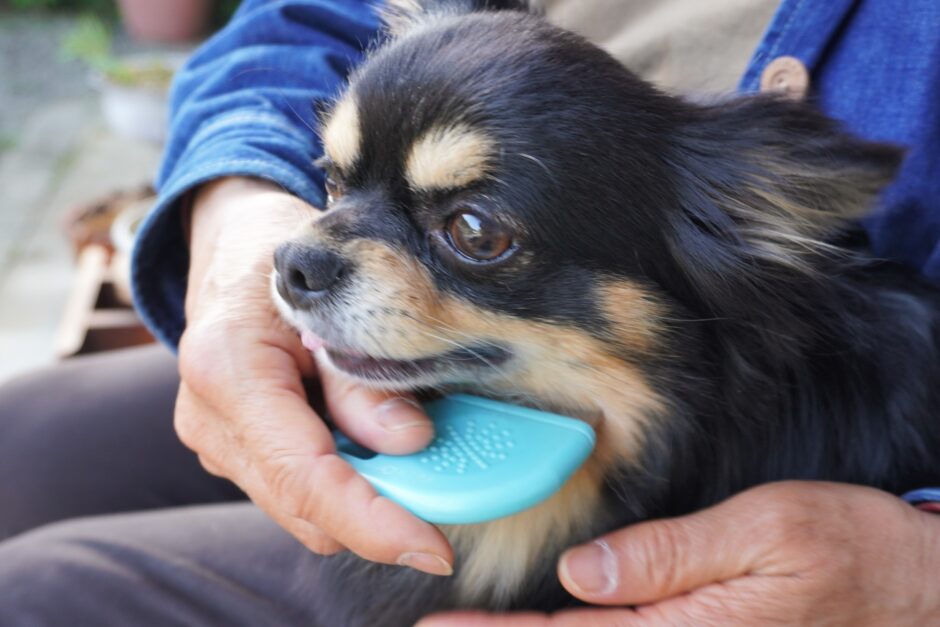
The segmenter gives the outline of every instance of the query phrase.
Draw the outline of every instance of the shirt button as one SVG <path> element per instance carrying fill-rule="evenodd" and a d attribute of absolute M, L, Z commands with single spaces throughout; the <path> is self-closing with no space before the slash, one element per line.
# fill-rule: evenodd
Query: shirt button
<path fill-rule="evenodd" d="M 806 66 L 797 58 L 790 56 L 782 56 L 775 59 L 767 65 L 761 76 L 760 89 L 763 92 L 777 93 L 794 100 L 802 100 L 808 91 L 810 78 Z"/>

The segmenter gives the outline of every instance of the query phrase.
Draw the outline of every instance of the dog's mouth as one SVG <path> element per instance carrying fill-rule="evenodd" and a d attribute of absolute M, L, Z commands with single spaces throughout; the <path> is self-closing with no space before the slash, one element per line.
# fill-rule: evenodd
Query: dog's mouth
<path fill-rule="evenodd" d="M 329 359 L 336 368 L 350 375 L 369 380 L 400 381 L 417 379 L 445 372 L 462 372 L 484 368 L 492 368 L 500 366 L 510 358 L 510 352 L 502 347 L 487 344 L 456 349 L 442 354 L 410 360 L 399 360 L 383 358 L 325 347 Z"/>

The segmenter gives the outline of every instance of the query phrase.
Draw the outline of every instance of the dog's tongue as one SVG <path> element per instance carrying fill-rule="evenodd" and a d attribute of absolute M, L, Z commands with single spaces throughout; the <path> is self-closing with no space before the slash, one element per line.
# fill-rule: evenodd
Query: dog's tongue
<path fill-rule="evenodd" d="M 301 336 L 301 341 L 304 347 L 311 352 L 315 351 L 319 348 L 324 345 L 324 341 L 320 337 L 307 330 L 303 330 Z"/>

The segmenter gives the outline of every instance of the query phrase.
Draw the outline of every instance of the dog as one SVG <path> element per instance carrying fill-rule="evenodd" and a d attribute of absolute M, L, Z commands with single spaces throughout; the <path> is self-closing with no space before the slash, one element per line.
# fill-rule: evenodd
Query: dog
<path fill-rule="evenodd" d="M 707 105 L 689 103 L 646 84 L 599 48 L 549 23 L 521 2 L 486 0 L 393 0 L 386 9 L 387 38 L 351 77 L 347 90 L 321 115 L 328 209 L 277 250 L 272 284 L 279 309 L 290 325 L 323 338 L 331 367 L 370 386 L 392 390 L 463 391 L 562 413 L 591 423 L 599 438 L 593 455 L 557 494 L 527 511 L 488 523 L 444 528 L 458 555 L 453 578 L 437 578 L 344 555 L 322 559 L 323 625 L 408 625 L 430 611 L 453 608 L 554 610 L 575 603 L 557 581 L 554 565 L 562 549 L 633 522 L 693 512 L 754 485 L 786 479 L 820 479 L 869 485 L 895 493 L 940 483 L 940 316 L 940 295 L 911 271 L 871 256 L 857 221 L 871 211 L 903 159 L 900 148 L 856 139 L 810 105 L 770 96 L 753 96 Z"/>

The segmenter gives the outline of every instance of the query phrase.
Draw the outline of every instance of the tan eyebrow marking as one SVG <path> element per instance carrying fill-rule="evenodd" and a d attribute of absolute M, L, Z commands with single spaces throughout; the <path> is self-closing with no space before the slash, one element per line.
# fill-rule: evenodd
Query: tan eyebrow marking
<path fill-rule="evenodd" d="M 406 177 L 412 188 L 424 190 L 450 189 L 463 187 L 482 178 L 486 175 L 495 146 L 493 140 L 482 131 L 465 124 L 456 124 L 447 126 L 435 127 L 425 133 L 412 145 L 406 163 Z"/>
<path fill-rule="evenodd" d="M 322 132 L 322 138 L 325 152 L 333 163 L 341 169 L 351 169 L 359 158 L 361 139 L 360 119 L 358 109 L 358 104 L 353 96 L 348 95 L 335 106 Z"/>

